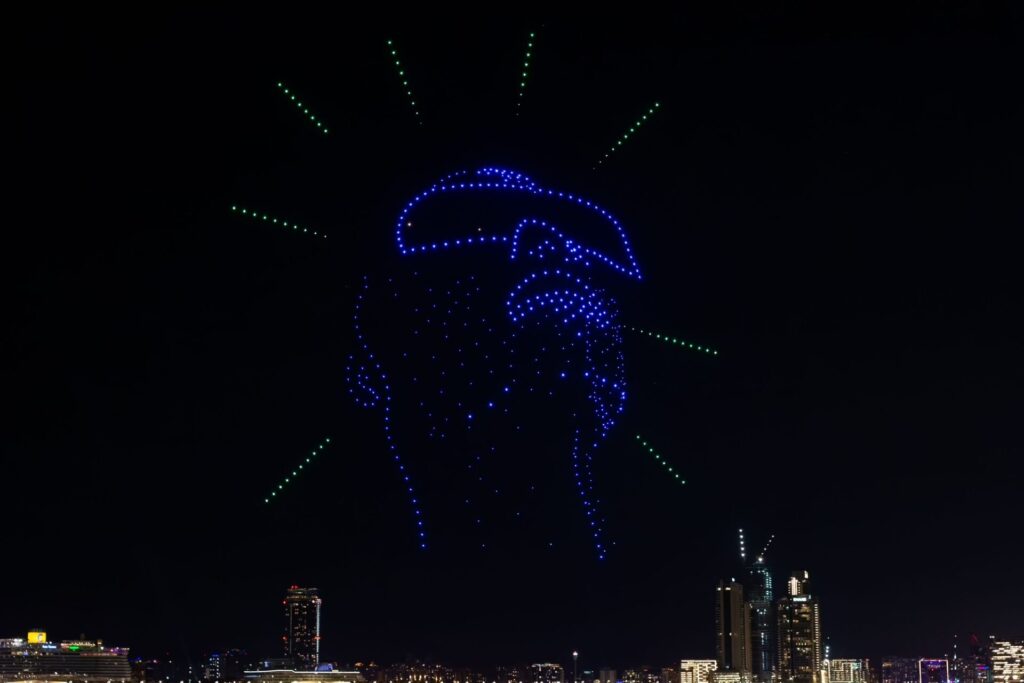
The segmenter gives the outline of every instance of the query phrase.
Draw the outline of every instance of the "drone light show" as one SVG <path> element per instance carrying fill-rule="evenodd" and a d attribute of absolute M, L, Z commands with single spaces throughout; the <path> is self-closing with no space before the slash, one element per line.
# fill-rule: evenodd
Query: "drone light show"
<path fill-rule="evenodd" d="M 715 356 L 717 351 L 627 325 L 629 315 L 619 310 L 619 295 L 642 285 L 645 278 L 627 234 L 625 222 L 597 200 L 515 168 L 485 165 L 440 174 L 407 192 L 404 204 L 395 207 L 386 270 L 343 273 L 354 289 L 351 324 L 354 343 L 345 363 L 345 382 L 354 407 L 373 417 L 357 421 L 360 428 L 374 433 L 408 513 L 408 532 L 419 550 L 462 546 L 483 551 L 519 543 L 548 549 L 567 533 L 586 543 L 597 560 L 607 560 L 613 546 L 601 491 L 601 461 L 613 456 L 605 445 L 625 416 L 630 385 L 622 336 L 627 331 Z M 418 123 L 424 123 L 394 40 L 385 41 L 403 92 Z M 263 502 L 277 501 L 321 452 L 328 438 L 270 490 Z M 325 233 L 234 205 L 231 212 L 321 239 Z M 519 78 L 514 117 L 521 112 L 536 37 L 530 32 Z M 655 103 L 598 162 L 602 163 L 661 106 Z M 323 133 L 328 130 L 283 84 L 278 86 Z M 681 484 L 680 474 L 638 436 L 645 449 Z M 575 513 L 567 517 L 561 499 L 575 498 Z"/>
<path fill-rule="evenodd" d="M 608 550 L 594 472 L 594 455 L 625 409 L 627 387 L 618 310 L 605 285 L 620 279 L 640 279 L 641 274 L 620 222 L 598 204 L 570 193 L 544 188 L 517 171 L 485 167 L 475 171 L 452 173 L 411 198 L 399 214 L 395 229 L 395 245 L 407 266 L 403 272 L 381 282 L 364 281 L 354 322 L 359 345 L 349 364 L 350 391 L 359 405 L 380 411 L 385 441 L 409 494 L 409 503 L 421 547 L 428 545 L 418 487 L 404 460 L 434 440 L 451 444 L 456 472 L 467 468 L 474 474 L 457 488 L 447 482 L 457 500 L 470 501 L 468 515 L 480 525 L 493 524 L 499 497 L 513 507 L 524 505 L 521 499 L 544 483 L 516 482 L 514 451 L 539 438 L 550 439 L 557 434 L 564 444 L 564 465 L 571 475 L 584 517 L 584 531 L 591 539 L 598 558 L 604 559 Z M 619 242 L 618 253 L 608 254 L 571 235 L 589 219 Z M 557 424 L 538 430 L 519 414 L 540 402 L 552 404 L 549 414 L 564 413 Z M 480 231 L 443 237 L 449 222 L 441 216 L 456 216 L 477 226 Z M 491 198 L 512 197 L 511 211 L 538 213 L 509 221 Z M 578 224 L 555 225 L 540 217 L 567 207 L 563 216 Z M 405 333 L 405 345 L 381 344 Z M 449 213 L 430 214 L 437 207 Z"/>

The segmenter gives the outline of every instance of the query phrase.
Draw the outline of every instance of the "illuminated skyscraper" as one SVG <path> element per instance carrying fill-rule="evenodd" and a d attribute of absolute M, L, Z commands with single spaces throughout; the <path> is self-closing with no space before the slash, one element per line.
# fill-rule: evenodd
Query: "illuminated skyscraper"
<path fill-rule="evenodd" d="M 317 588 L 303 588 L 293 585 L 289 589 L 284 600 L 286 623 L 286 630 L 283 638 L 284 654 L 293 660 L 296 670 L 315 670 L 319 664 L 320 620 L 321 599 Z"/>
<path fill-rule="evenodd" d="M 751 673 L 750 622 L 750 605 L 745 601 L 743 586 L 734 580 L 727 581 L 721 580 L 716 588 L 715 618 L 716 636 L 716 658 L 718 665 L 718 672 L 735 672 L 747 674 Z"/>
<path fill-rule="evenodd" d="M 774 639 L 775 623 L 773 608 L 773 585 L 771 573 L 765 563 L 763 555 L 759 555 L 747 569 L 749 578 L 745 581 L 751 623 L 750 627 L 752 672 L 756 679 L 764 683 L 770 683 L 774 669 L 775 653 Z"/>
<path fill-rule="evenodd" d="M 820 683 L 823 662 L 820 611 L 817 599 L 809 593 L 809 574 L 805 571 L 793 572 L 788 584 L 789 594 L 779 599 L 777 606 L 778 673 L 782 683 Z"/>
<path fill-rule="evenodd" d="M 809 573 L 805 570 L 793 571 L 787 583 L 787 591 L 790 596 L 809 594 Z"/>

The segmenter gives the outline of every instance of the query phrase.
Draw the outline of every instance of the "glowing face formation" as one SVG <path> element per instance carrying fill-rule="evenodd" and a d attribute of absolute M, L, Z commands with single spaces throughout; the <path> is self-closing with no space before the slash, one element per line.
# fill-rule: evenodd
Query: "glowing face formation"
<path fill-rule="evenodd" d="M 401 266 L 390 278 L 364 278 L 355 311 L 356 350 L 348 361 L 349 390 L 359 405 L 379 411 L 388 452 L 404 486 L 420 548 L 439 544 L 450 524 L 463 525 L 457 539 L 476 538 L 480 548 L 518 533 L 550 546 L 554 543 L 554 507 L 543 503 L 575 491 L 584 514 L 571 523 L 586 532 L 601 560 L 609 549 L 594 480 L 594 461 L 600 445 L 624 409 L 627 394 L 618 310 L 607 289 L 642 277 L 620 223 L 603 208 L 578 196 L 540 187 L 528 177 L 510 170 L 484 168 L 451 174 L 412 198 L 398 216 L 395 235 Z"/>

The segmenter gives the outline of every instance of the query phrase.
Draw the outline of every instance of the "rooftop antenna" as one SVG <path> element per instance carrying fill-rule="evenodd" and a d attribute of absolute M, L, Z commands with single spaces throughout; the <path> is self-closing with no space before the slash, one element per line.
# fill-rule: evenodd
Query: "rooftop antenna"
<path fill-rule="evenodd" d="M 745 555 L 746 557 L 745 548 L 745 542 L 743 528 L 739 528 L 739 545 L 741 561 L 745 561 Z"/>

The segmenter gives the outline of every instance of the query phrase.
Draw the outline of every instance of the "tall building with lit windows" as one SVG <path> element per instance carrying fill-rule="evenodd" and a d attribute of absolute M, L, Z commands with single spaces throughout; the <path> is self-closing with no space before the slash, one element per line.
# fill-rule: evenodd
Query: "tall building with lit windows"
<path fill-rule="evenodd" d="M 991 652 L 993 683 L 1019 683 L 1024 682 L 1024 641 L 1013 642 L 1007 641 L 994 641 L 991 646 Z"/>
<path fill-rule="evenodd" d="M 948 660 L 944 659 L 918 659 L 918 683 L 950 683 L 949 666 Z"/>
<path fill-rule="evenodd" d="M 681 660 L 679 667 L 679 683 L 709 683 L 710 679 L 709 675 L 717 670 L 717 661 L 709 659 L 693 659 L 689 660 Z"/>
<path fill-rule="evenodd" d="M 530 665 L 529 670 L 530 679 L 531 683 L 564 683 L 565 679 L 564 670 L 561 664 L 553 663 L 536 663 Z"/>
<path fill-rule="evenodd" d="M 715 616 L 717 673 L 732 672 L 747 674 L 751 673 L 750 623 L 750 607 L 744 596 L 743 586 L 735 580 L 719 581 L 716 591 Z"/>
<path fill-rule="evenodd" d="M 820 610 L 817 598 L 809 593 L 809 575 L 805 570 L 792 573 L 787 585 L 788 594 L 779 599 L 776 606 L 777 628 L 778 676 L 781 683 L 820 683 L 823 663 Z"/>
<path fill-rule="evenodd" d="M 901 657 L 888 657 L 882 660 L 881 669 L 881 683 L 918 683 L 918 663 L 916 659 Z"/>
<path fill-rule="evenodd" d="M 293 585 L 288 590 L 283 603 L 285 607 L 286 627 L 283 637 L 283 648 L 285 657 L 292 659 L 297 670 L 315 670 L 319 664 L 321 598 L 317 588 L 305 588 Z"/>
<path fill-rule="evenodd" d="M 829 659 L 827 660 L 828 683 L 871 683 L 871 671 L 868 660 L 864 659 Z"/>
<path fill-rule="evenodd" d="M 774 633 L 775 629 L 773 584 L 771 573 L 765 562 L 764 557 L 759 555 L 747 569 L 748 576 L 745 582 L 747 600 L 749 604 L 750 629 L 751 671 L 755 679 L 763 683 L 772 682 L 776 654 Z"/>

